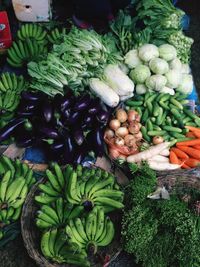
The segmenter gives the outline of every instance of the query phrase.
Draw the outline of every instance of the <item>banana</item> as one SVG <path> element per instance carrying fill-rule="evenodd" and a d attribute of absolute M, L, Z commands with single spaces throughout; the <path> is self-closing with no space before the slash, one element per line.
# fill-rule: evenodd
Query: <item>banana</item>
<path fill-rule="evenodd" d="M 18 64 L 22 65 L 22 61 L 18 56 L 16 53 L 16 52 L 13 47 L 12 47 L 8 49 L 8 56 L 10 57 L 6 58 L 12 60 L 12 62 L 16 63 L 14 64 Z"/>
<path fill-rule="evenodd" d="M 24 39 L 24 37 L 22 35 L 21 29 L 17 31 L 17 35 L 18 39 L 23 41 Z"/>
<path fill-rule="evenodd" d="M 21 167 L 21 161 L 18 159 L 16 159 L 14 163 L 15 171 L 16 169 L 15 176 L 17 177 L 22 176 Z"/>
<path fill-rule="evenodd" d="M 28 164 L 24 163 L 22 163 L 22 170 L 23 176 L 24 178 L 27 174 L 29 170 L 29 168 Z"/>
<path fill-rule="evenodd" d="M 104 213 L 104 212 L 103 208 L 98 208 L 97 215 L 97 220 L 96 233 L 94 237 L 95 242 L 97 240 L 99 240 L 97 239 L 101 236 L 104 229 L 105 220 Z"/>
<path fill-rule="evenodd" d="M 115 208 L 108 206 L 100 206 L 103 208 L 104 212 L 105 213 L 109 213 L 115 210 Z"/>
<path fill-rule="evenodd" d="M 93 193 L 94 193 L 99 190 L 113 183 L 114 181 L 113 177 L 111 176 L 105 180 L 97 182 L 93 188 L 92 187 L 89 193 L 89 197 L 91 197 Z"/>
<path fill-rule="evenodd" d="M 1 161 L 3 165 L 5 170 L 10 170 L 11 172 L 12 179 L 14 176 L 16 171 L 15 170 L 14 162 L 9 158 L 3 155 L 2 157 L 1 155 L 0 161 Z"/>
<path fill-rule="evenodd" d="M 10 104 L 10 98 L 12 94 L 13 93 L 9 90 L 7 90 L 4 96 L 3 103 L 4 108 L 9 110 L 9 108 L 8 108 Z"/>
<path fill-rule="evenodd" d="M 20 91 L 24 90 L 25 86 L 26 86 L 26 82 L 23 76 L 21 74 L 18 78 L 18 90 Z"/>
<path fill-rule="evenodd" d="M 73 171 L 73 167 L 71 165 L 67 165 L 65 168 L 64 172 L 64 176 L 66 187 L 66 192 L 67 190 L 69 178 L 71 174 Z"/>
<path fill-rule="evenodd" d="M 64 188 L 65 182 L 64 176 L 62 171 L 60 167 L 56 162 L 54 165 L 54 170 L 56 175 L 58 179 L 59 185 L 60 183 L 61 188 Z"/>
<path fill-rule="evenodd" d="M 63 198 L 58 198 L 55 203 L 56 207 L 57 215 L 59 219 L 60 223 L 63 223 L 64 217 L 64 207 Z"/>
<path fill-rule="evenodd" d="M 12 45 L 15 51 L 17 56 L 18 56 L 19 59 L 23 60 L 23 56 L 20 51 L 19 49 L 18 42 L 13 42 L 13 44 Z"/>
<path fill-rule="evenodd" d="M 102 189 L 100 190 L 95 192 L 95 193 L 91 196 L 95 198 L 98 197 L 105 197 L 117 199 L 123 197 L 124 195 L 125 194 L 121 191 L 109 189 Z"/>
<path fill-rule="evenodd" d="M 106 228 L 105 235 L 103 233 L 102 238 L 99 239 L 97 243 L 99 247 L 100 246 L 105 246 L 109 245 L 112 241 L 114 237 L 115 232 L 114 227 L 114 226 L 111 220 L 109 219 L 106 224 L 105 227 Z"/>
<path fill-rule="evenodd" d="M 23 177 L 19 177 L 15 179 L 8 187 L 6 194 L 5 200 L 9 202 L 11 202 L 19 197 L 21 191 L 24 186 L 26 181 L 25 180 Z"/>
<path fill-rule="evenodd" d="M 41 26 L 37 26 L 37 31 L 34 37 L 35 37 L 36 41 L 41 35 L 43 30 Z"/>
<path fill-rule="evenodd" d="M 38 27 L 35 23 L 33 26 L 33 38 L 37 39 L 36 38 L 37 31 L 38 29 Z"/>
<path fill-rule="evenodd" d="M 78 241 L 74 235 L 74 233 L 73 233 L 71 228 L 68 224 L 65 228 L 66 233 L 71 242 L 76 243 L 81 247 L 79 248 L 85 248 L 85 244 L 82 243 Z"/>
<path fill-rule="evenodd" d="M 39 55 L 40 54 L 39 50 L 39 46 L 38 42 L 35 41 L 31 43 L 33 44 L 34 55 Z"/>
<path fill-rule="evenodd" d="M 44 29 L 43 31 L 39 37 L 37 37 L 37 41 L 41 41 L 44 40 L 47 34 L 47 33 Z"/>
<path fill-rule="evenodd" d="M 53 219 L 58 225 L 60 222 L 59 218 L 55 210 L 51 207 L 47 205 L 42 205 L 41 208 L 41 212 L 45 213 L 47 215 Z"/>
<path fill-rule="evenodd" d="M 68 219 L 72 219 L 77 217 L 81 215 L 83 213 L 84 209 L 84 207 L 82 206 L 75 206 L 72 210 L 69 216 L 68 215 Z"/>
<path fill-rule="evenodd" d="M 7 212 L 7 211 L 8 210 L 4 209 L 2 210 L 1 211 L 1 215 L 3 223 L 4 222 L 6 222 Z"/>
<path fill-rule="evenodd" d="M 54 197 L 58 197 L 60 194 L 51 187 L 51 184 L 47 185 L 49 184 L 39 184 L 39 186 L 40 190 L 50 196 Z"/>
<path fill-rule="evenodd" d="M 92 240 L 92 227 L 95 214 L 92 212 L 90 213 L 89 213 L 86 219 L 85 231 L 87 236 L 88 240 Z"/>
<path fill-rule="evenodd" d="M 75 218 L 74 223 L 77 231 L 80 235 L 82 239 L 86 242 L 88 241 L 88 239 L 86 235 L 84 227 L 80 218 Z"/>
<path fill-rule="evenodd" d="M 62 188 L 61 188 L 56 176 L 49 170 L 46 170 L 46 174 L 48 178 L 48 179 L 50 182 L 52 186 L 56 191 L 60 193 L 61 191 L 62 193 Z"/>
<path fill-rule="evenodd" d="M 44 194 L 40 194 L 42 195 L 35 196 L 36 203 L 37 202 L 40 204 L 48 204 L 56 200 L 56 197 L 52 197 Z"/>
<path fill-rule="evenodd" d="M 77 196 L 77 176 L 76 172 L 72 172 L 69 179 L 67 190 L 67 195 L 66 195 L 69 202 L 70 202 L 71 198 L 72 199 L 77 202 L 79 203 L 80 201 L 80 197 Z M 74 204 L 73 201 L 72 204 Z"/>
<path fill-rule="evenodd" d="M 21 36 L 22 34 L 23 39 L 26 39 L 25 24 L 23 24 L 20 30 L 21 32 Z"/>
<path fill-rule="evenodd" d="M 42 220 L 50 224 L 52 225 L 50 226 L 57 226 L 57 222 L 50 216 L 43 212 L 39 211 L 38 210 L 37 218 Z"/>
<path fill-rule="evenodd" d="M 9 87 L 10 91 L 11 90 L 13 89 L 13 85 L 11 77 L 9 73 L 7 71 L 5 74 Z"/>
<path fill-rule="evenodd" d="M 15 211 L 12 217 L 13 222 L 14 221 L 18 220 L 21 214 L 21 211 L 22 207 L 18 207 L 20 208 L 15 209 Z"/>
<path fill-rule="evenodd" d="M 11 178 L 11 171 L 7 171 L 3 177 L 1 181 L 0 192 L 0 198 L 2 201 L 3 203 L 5 200 L 7 188 L 9 184 L 9 182 Z"/>
<path fill-rule="evenodd" d="M 54 44 L 55 42 L 55 41 L 51 35 L 52 34 L 48 34 L 47 37 L 50 43 Z"/>
<path fill-rule="evenodd" d="M 1 76 L 2 81 L 4 86 L 6 89 L 7 91 L 9 89 L 9 85 L 5 74 L 4 72 Z"/>
<path fill-rule="evenodd" d="M 23 65 L 24 64 L 20 61 L 17 63 L 8 57 L 7 56 L 7 61 L 9 64 L 10 65 L 13 67 L 18 68 L 22 67 Z"/>
<path fill-rule="evenodd" d="M 12 75 L 13 88 L 11 89 L 16 90 L 17 90 L 18 86 L 17 77 L 14 72 L 13 74 L 12 72 L 11 77 Z"/>
<path fill-rule="evenodd" d="M 31 42 L 30 38 L 27 38 L 26 40 L 29 53 L 29 59 L 32 59 L 35 55 L 33 45 L 32 41 L 33 43 L 33 39 Z"/>
<path fill-rule="evenodd" d="M 102 197 L 97 197 L 94 199 L 94 203 L 95 202 L 103 206 L 105 205 L 106 207 L 106 205 L 117 209 L 121 209 L 124 208 L 123 202 L 122 204 L 121 202 L 111 199 L 112 198 Z"/>
<path fill-rule="evenodd" d="M 86 197 L 85 194 L 85 188 L 87 181 L 83 181 L 82 179 L 80 186 L 80 193 L 82 197 Z"/>
<path fill-rule="evenodd" d="M 52 229 L 51 231 L 50 229 L 50 234 L 48 244 L 49 250 L 52 256 L 56 255 L 55 254 L 54 248 L 56 239 L 57 237 L 58 230 L 56 229 Z"/>
<path fill-rule="evenodd" d="M 41 250 L 43 255 L 48 258 L 52 258 L 53 255 L 51 253 L 49 249 L 49 243 L 50 235 L 50 231 L 46 231 L 48 232 L 43 233 L 41 240 Z"/>
<path fill-rule="evenodd" d="M 59 28 L 55 28 L 54 32 L 55 32 L 56 39 L 59 39 L 60 37 L 60 33 L 58 29 Z"/>
<path fill-rule="evenodd" d="M 43 229 L 51 228 L 52 226 L 52 224 L 41 219 L 36 218 L 38 219 L 36 219 L 36 224 L 38 228 Z"/>
<path fill-rule="evenodd" d="M 83 239 L 79 232 L 76 228 L 73 220 L 69 220 L 69 225 L 73 234 L 75 238 L 78 242 L 79 243 L 83 244 L 85 247 L 86 243 L 84 239 Z"/>
<path fill-rule="evenodd" d="M 33 37 L 33 24 L 29 24 L 29 36 L 32 37 Z"/>
<path fill-rule="evenodd" d="M 83 180 L 78 180 L 77 182 L 77 186 L 76 189 L 77 187 L 76 193 L 77 191 L 77 196 L 81 199 L 82 199 L 81 188 L 80 188 L 82 181 Z"/>
<path fill-rule="evenodd" d="M 6 170 L 2 162 L 0 160 L 0 175 L 4 174 L 6 171 Z"/>
<path fill-rule="evenodd" d="M 96 237 L 95 237 L 97 245 L 99 241 L 100 241 L 106 236 L 107 232 L 107 223 L 110 219 L 108 216 L 104 219 L 103 226 L 101 224 L 101 234 L 100 231 L 98 233 Z"/>
<path fill-rule="evenodd" d="M 71 253 L 67 253 L 65 250 L 63 257 L 65 258 L 65 261 L 66 263 L 72 265 L 70 264 L 82 267 L 90 267 L 90 263 L 86 258 L 84 254 L 75 254 L 75 255 Z"/>
<path fill-rule="evenodd" d="M 70 203 L 66 203 L 64 206 L 63 213 L 63 222 L 66 222 L 67 221 L 70 214 L 74 206 L 72 206 L 74 205 Z"/>
<path fill-rule="evenodd" d="M 16 209 L 21 206 L 22 206 L 24 202 L 28 192 L 28 187 L 25 183 L 20 193 L 19 197 L 14 200 L 13 201 L 9 203 L 9 205 Z"/>
<path fill-rule="evenodd" d="M 54 29 L 51 33 L 52 37 L 56 43 L 57 40 L 57 37 Z"/>
<path fill-rule="evenodd" d="M 6 92 L 7 89 L 6 88 L 1 80 L 0 81 L 0 89 L 2 92 Z"/>
<path fill-rule="evenodd" d="M 31 184 L 32 186 L 33 174 L 33 170 L 29 168 L 28 171 L 24 177 L 25 177 L 26 183 L 28 186 L 29 188 Z"/>
<path fill-rule="evenodd" d="M 7 215 L 6 218 L 7 220 L 12 219 L 10 218 L 14 215 L 15 209 L 13 207 L 9 207 L 7 211 Z"/>
<path fill-rule="evenodd" d="M 4 237 L 4 233 L 3 230 L 0 230 L 0 240 Z"/>
<path fill-rule="evenodd" d="M 94 215 L 92 223 L 91 239 L 93 241 L 94 241 L 97 229 L 97 220 L 98 208 L 96 207 L 91 211 L 95 214 Z"/>
<path fill-rule="evenodd" d="M 23 57 L 23 59 L 26 59 L 26 52 L 24 48 L 24 43 L 20 40 L 19 39 L 18 43 L 20 51 Z"/>
<path fill-rule="evenodd" d="M 28 37 L 29 37 L 29 24 L 25 24 L 25 36 Z"/>
<path fill-rule="evenodd" d="M 91 176 L 87 182 L 85 188 L 85 196 L 88 197 L 90 191 L 99 180 L 101 178 L 98 176 Z"/>
<path fill-rule="evenodd" d="M 60 230 L 59 230 L 57 234 L 57 235 L 54 246 L 54 253 L 57 257 L 60 253 L 60 251 L 65 244 L 67 239 L 67 238 L 64 232 Z"/>

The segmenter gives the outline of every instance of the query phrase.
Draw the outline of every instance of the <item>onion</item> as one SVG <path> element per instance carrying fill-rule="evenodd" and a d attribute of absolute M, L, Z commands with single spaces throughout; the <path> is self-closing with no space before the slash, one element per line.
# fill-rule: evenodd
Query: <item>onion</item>
<path fill-rule="evenodd" d="M 130 134 L 126 135 L 124 139 L 125 143 L 125 145 L 128 145 L 126 146 L 131 147 L 135 145 L 136 141 L 134 136 Z"/>
<path fill-rule="evenodd" d="M 129 127 L 128 128 L 129 132 L 133 134 L 137 134 L 140 130 L 140 125 L 136 122 L 131 122 Z"/>
<path fill-rule="evenodd" d="M 127 158 L 125 155 L 121 154 L 120 154 L 118 158 L 119 159 L 126 161 L 126 157 Z"/>
<path fill-rule="evenodd" d="M 109 129 L 106 129 L 105 133 L 105 137 L 109 139 L 113 138 L 115 134 L 113 130 Z"/>
<path fill-rule="evenodd" d="M 109 154 L 110 158 L 115 159 L 116 159 L 120 156 L 120 152 L 116 149 L 112 148 L 109 148 Z"/>
<path fill-rule="evenodd" d="M 120 121 L 116 119 L 112 119 L 109 124 L 109 127 L 113 130 L 115 131 L 116 130 L 120 127 Z"/>
<path fill-rule="evenodd" d="M 116 137 L 115 140 L 115 144 L 119 146 L 124 146 L 125 143 L 123 138 L 119 137 Z"/>
<path fill-rule="evenodd" d="M 128 129 L 125 127 L 119 127 L 115 132 L 116 136 L 122 137 L 126 137 L 124 136 L 128 135 Z"/>
<path fill-rule="evenodd" d="M 153 144 L 156 144 L 154 145 L 159 144 L 164 142 L 164 141 L 163 137 L 159 136 L 154 136 L 153 139 Z"/>
<path fill-rule="evenodd" d="M 136 135 L 135 133 L 135 137 L 136 141 L 140 141 L 142 138 L 143 137 L 141 132 L 139 131 Z"/>
<path fill-rule="evenodd" d="M 131 122 L 135 120 L 137 118 L 135 117 L 139 115 L 137 111 L 133 110 L 129 110 L 128 113 L 128 121 Z"/>
<path fill-rule="evenodd" d="M 140 122 L 141 117 L 140 116 L 138 113 L 135 117 L 135 121 Z"/>
<path fill-rule="evenodd" d="M 125 111 L 122 109 L 118 109 L 116 112 L 116 118 L 122 123 L 124 123 L 127 119 L 128 117 L 126 111 Z"/>

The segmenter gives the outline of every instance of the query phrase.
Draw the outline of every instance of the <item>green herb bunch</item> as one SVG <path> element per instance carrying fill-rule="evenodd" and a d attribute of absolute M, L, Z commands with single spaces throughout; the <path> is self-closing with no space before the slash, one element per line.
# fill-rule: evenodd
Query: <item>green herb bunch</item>
<path fill-rule="evenodd" d="M 157 186 L 155 173 L 144 163 L 138 170 L 134 166 L 130 165 L 130 169 L 134 170 L 133 179 L 127 187 L 126 189 L 127 203 L 123 216 L 122 225 L 122 241 L 124 249 L 127 252 L 135 255 L 137 262 L 141 262 L 144 267 L 187 267 L 200 266 L 200 248 L 199 244 L 200 240 L 200 222 L 199 218 L 189 206 L 187 203 L 180 199 L 179 195 L 175 194 L 175 193 L 170 196 L 170 200 L 156 200 L 148 199 L 147 195 L 155 190 Z"/>

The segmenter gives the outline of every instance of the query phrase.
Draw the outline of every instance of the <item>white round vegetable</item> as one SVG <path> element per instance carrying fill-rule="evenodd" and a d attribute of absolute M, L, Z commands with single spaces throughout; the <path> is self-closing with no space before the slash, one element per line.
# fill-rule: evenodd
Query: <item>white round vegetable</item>
<path fill-rule="evenodd" d="M 167 80 L 165 76 L 158 74 L 154 75 L 150 76 L 152 77 L 147 78 L 146 83 L 145 83 L 147 87 L 151 90 L 159 91 L 163 89 L 165 86 L 167 82 Z"/>
<path fill-rule="evenodd" d="M 165 86 L 161 91 L 160 89 L 160 93 L 167 93 L 171 95 L 175 95 L 175 93 L 174 89 L 170 88 Z"/>
<path fill-rule="evenodd" d="M 192 75 L 188 74 L 183 74 L 182 77 L 180 84 L 177 89 L 177 91 L 178 91 L 184 94 L 190 94 L 192 92 L 193 88 L 193 79 Z"/>
<path fill-rule="evenodd" d="M 154 59 L 152 59 L 149 64 L 151 71 L 156 74 L 162 74 L 160 75 L 167 73 L 169 70 L 169 65 L 164 59 L 156 58 Z"/>
<path fill-rule="evenodd" d="M 140 84 L 144 83 L 147 78 L 151 76 L 151 73 L 148 67 L 144 65 L 138 65 L 137 67 L 130 72 L 130 76 L 133 81 L 138 84 Z"/>
<path fill-rule="evenodd" d="M 166 78 L 167 78 L 167 82 L 166 86 L 172 88 L 177 88 L 181 81 L 182 74 L 181 74 L 179 70 L 172 69 L 174 70 L 169 70 L 169 72 L 165 74 Z"/>
<path fill-rule="evenodd" d="M 130 69 L 134 68 L 139 65 L 143 63 L 142 62 L 140 59 L 138 55 L 138 51 L 135 49 L 131 50 L 125 55 L 125 64 L 127 64 L 127 65 Z"/>
<path fill-rule="evenodd" d="M 148 88 L 143 84 L 137 84 L 136 87 L 136 93 L 139 95 L 145 94 L 148 90 Z"/>
<path fill-rule="evenodd" d="M 152 44 L 146 44 L 142 46 L 139 49 L 139 55 L 140 59 L 141 59 L 146 62 L 148 62 L 152 59 L 158 57 L 159 57 L 159 52 L 157 46 L 156 46 Z"/>
<path fill-rule="evenodd" d="M 181 73 L 186 74 L 190 74 L 191 72 L 191 70 L 189 64 L 182 64 Z"/>
<path fill-rule="evenodd" d="M 176 58 L 174 59 L 173 60 L 169 62 L 169 65 L 170 69 L 173 69 L 181 71 L 182 67 L 182 63 L 181 63 L 180 59 Z"/>
<path fill-rule="evenodd" d="M 162 45 L 158 48 L 159 50 L 159 57 L 167 61 L 170 61 L 176 58 L 177 56 L 177 52 L 174 46 L 168 44 L 164 44 Z"/>

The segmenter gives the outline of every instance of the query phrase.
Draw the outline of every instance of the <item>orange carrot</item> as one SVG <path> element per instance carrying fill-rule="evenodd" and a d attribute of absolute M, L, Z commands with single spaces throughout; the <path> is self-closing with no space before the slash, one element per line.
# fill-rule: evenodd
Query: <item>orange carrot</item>
<path fill-rule="evenodd" d="M 200 161 L 194 158 L 190 158 L 185 161 L 186 166 L 187 164 L 188 166 L 193 168 L 194 167 L 200 166 Z"/>
<path fill-rule="evenodd" d="M 200 138 L 200 131 L 194 131 L 193 133 L 196 138 Z"/>
<path fill-rule="evenodd" d="M 200 150 L 200 145 L 196 145 L 194 146 L 192 147 L 199 150 Z"/>
<path fill-rule="evenodd" d="M 170 161 L 170 163 L 175 164 L 180 164 L 180 162 L 176 154 L 171 150 L 170 153 L 169 157 Z"/>
<path fill-rule="evenodd" d="M 179 148 L 174 147 L 170 149 L 172 150 L 170 151 L 173 151 L 176 155 L 177 157 L 181 159 L 186 159 L 190 157 L 184 152 L 179 149 Z"/>
<path fill-rule="evenodd" d="M 195 138 L 196 138 L 195 134 L 192 132 L 188 132 L 187 134 L 186 132 L 186 137 Z"/>
<path fill-rule="evenodd" d="M 200 128 L 195 127 L 191 126 L 185 126 L 185 128 L 186 128 L 193 132 L 195 131 L 199 131 L 200 133 Z"/>
<path fill-rule="evenodd" d="M 178 142 L 177 141 L 176 146 L 180 147 L 178 146 L 189 146 L 200 145 L 200 138 L 196 139 L 187 141 Z"/>
<path fill-rule="evenodd" d="M 193 158 L 198 159 L 200 159 L 200 151 L 196 149 L 190 147 L 184 146 L 179 146 L 178 148 L 184 152 L 186 153 Z"/>
<path fill-rule="evenodd" d="M 181 168 L 186 169 L 191 169 L 191 167 L 187 165 L 183 162 L 182 163 Z"/>

